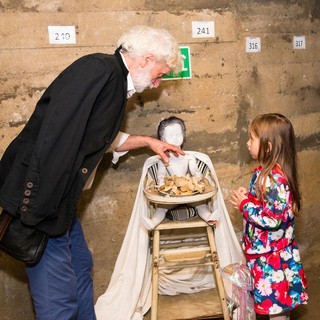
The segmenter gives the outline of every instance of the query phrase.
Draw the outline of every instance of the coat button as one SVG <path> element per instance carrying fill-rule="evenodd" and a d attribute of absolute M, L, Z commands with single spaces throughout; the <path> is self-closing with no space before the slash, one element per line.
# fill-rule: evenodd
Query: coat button
<path fill-rule="evenodd" d="M 29 204 L 30 201 L 29 198 L 24 198 L 23 201 L 24 204 Z"/>
<path fill-rule="evenodd" d="M 31 182 L 27 182 L 27 184 L 26 184 L 28 188 L 31 188 L 29 189 L 33 188 L 33 183 Z"/>
<path fill-rule="evenodd" d="M 31 191 L 29 190 L 25 190 L 24 195 L 26 196 L 30 196 L 31 195 Z"/>
<path fill-rule="evenodd" d="M 86 168 L 82 168 L 82 173 L 86 174 L 87 172 L 88 174 L 88 169 Z"/>
<path fill-rule="evenodd" d="M 23 212 L 26 212 L 28 208 L 26 207 L 28 206 L 22 206 L 21 209 Z"/>

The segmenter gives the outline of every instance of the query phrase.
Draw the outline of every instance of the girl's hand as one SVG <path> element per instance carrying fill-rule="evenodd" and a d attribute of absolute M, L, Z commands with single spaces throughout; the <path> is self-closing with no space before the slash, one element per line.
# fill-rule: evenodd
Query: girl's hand
<path fill-rule="evenodd" d="M 240 205 L 243 200 L 248 199 L 247 194 L 248 194 L 248 190 L 246 188 L 242 187 L 241 186 L 238 190 L 234 191 L 232 196 L 230 202 L 233 206 L 235 209 L 239 209 Z"/>

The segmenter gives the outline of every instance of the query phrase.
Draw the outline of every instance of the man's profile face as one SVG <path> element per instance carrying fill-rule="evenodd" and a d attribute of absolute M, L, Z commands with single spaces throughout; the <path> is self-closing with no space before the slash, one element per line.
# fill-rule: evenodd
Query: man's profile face
<path fill-rule="evenodd" d="M 171 68 L 166 65 L 167 64 L 156 62 L 154 60 L 150 63 L 149 63 L 143 67 L 140 67 L 140 69 L 136 74 L 132 75 L 132 78 L 134 86 L 136 91 L 142 93 L 145 89 L 150 88 L 155 88 L 159 87 L 160 84 L 163 76 L 170 73 L 171 72 Z"/>

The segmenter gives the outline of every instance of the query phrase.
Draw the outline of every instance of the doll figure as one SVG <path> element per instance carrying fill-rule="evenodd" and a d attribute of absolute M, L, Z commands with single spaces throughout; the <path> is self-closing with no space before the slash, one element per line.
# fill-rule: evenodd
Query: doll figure
<path fill-rule="evenodd" d="M 187 173 L 198 178 L 202 178 L 202 175 L 197 165 L 195 156 L 188 154 L 183 155 L 179 155 L 179 157 L 171 156 L 169 164 L 166 165 L 159 159 L 157 172 L 158 184 L 159 186 L 163 185 L 165 176 L 169 176 L 186 177 Z M 161 121 L 158 127 L 158 138 L 163 141 L 181 147 L 186 137 L 186 128 L 183 120 L 176 117 L 170 117 Z M 143 216 L 141 222 L 144 227 L 148 230 L 152 230 L 165 219 L 167 211 L 175 207 L 177 205 L 165 204 L 158 204 L 156 209 L 152 218 L 150 218 Z M 210 210 L 205 202 L 201 201 L 202 202 L 192 203 L 192 204 L 196 209 L 199 216 L 210 225 L 213 225 L 217 219 L 217 214 L 210 211 Z"/>

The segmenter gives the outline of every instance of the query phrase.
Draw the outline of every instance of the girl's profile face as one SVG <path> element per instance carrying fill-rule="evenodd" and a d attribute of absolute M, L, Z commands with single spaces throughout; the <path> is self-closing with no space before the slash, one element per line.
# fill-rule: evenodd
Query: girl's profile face
<path fill-rule="evenodd" d="M 259 137 L 256 136 L 251 129 L 249 139 L 247 142 L 247 147 L 253 159 L 257 159 L 258 157 L 260 145 L 260 141 Z"/>
<path fill-rule="evenodd" d="M 168 143 L 181 147 L 182 144 L 184 139 L 182 129 L 180 125 L 176 123 L 175 124 L 171 124 L 165 127 L 164 132 L 163 130 L 162 140 Z"/>

